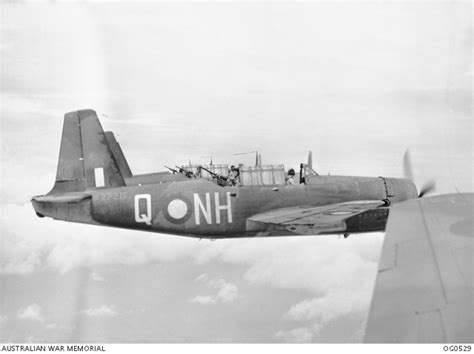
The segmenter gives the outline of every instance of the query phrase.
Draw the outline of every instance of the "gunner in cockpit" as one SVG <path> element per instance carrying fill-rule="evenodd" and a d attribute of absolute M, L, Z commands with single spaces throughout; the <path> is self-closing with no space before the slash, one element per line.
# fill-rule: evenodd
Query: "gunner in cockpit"
<path fill-rule="evenodd" d="M 227 181 L 227 184 L 230 186 L 239 186 L 240 184 L 240 176 L 239 169 L 232 165 L 230 169 L 229 174 Z"/>

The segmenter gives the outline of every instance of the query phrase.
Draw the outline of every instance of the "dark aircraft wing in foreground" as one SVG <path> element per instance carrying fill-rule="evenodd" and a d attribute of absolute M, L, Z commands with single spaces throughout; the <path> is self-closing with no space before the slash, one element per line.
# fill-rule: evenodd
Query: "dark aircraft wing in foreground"
<path fill-rule="evenodd" d="M 442 195 L 410 200 L 393 206 L 387 223 L 386 234 L 366 330 L 365 342 L 437 342 L 462 343 L 474 341 L 473 310 L 473 201 L 474 193 Z"/>
<path fill-rule="evenodd" d="M 343 233 L 347 230 L 346 220 L 362 213 L 373 210 L 376 214 L 380 211 L 385 212 L 388 210 L 376 209 L 385 206 L 385 203 L 379 200 L 374 201 L 357 201 L 340 203 L 318 207 L 296 207 L 284 208 L 258 214 L 251 217 L 247 220 L 247 225 L 248 229 L 257 228 L 264 226 L 268 228 L 280 229 L 286 229 L 296 234 L 305 235 L 315 235 L 323 233 Z"/>

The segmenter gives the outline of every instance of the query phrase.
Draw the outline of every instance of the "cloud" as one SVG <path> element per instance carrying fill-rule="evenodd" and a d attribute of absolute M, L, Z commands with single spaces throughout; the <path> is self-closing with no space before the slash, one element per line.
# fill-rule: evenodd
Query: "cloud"
<path fill-rule="evenodd" d="M 223 278 L 215 279 L 209 279 L 209 276 L 205 273 L 197 277 L 195 281 L 204 282 L 208 286 L 217 290 L 216 294 L 212 295 L 198 295 L 188 300 L 188 302 L 193 303 L 204 305 L 207 305 L 219 303 L 230 303 L 238 298 L 238 290 L 237 286 L 231 283 L 227 282 Z"/>
<path fill-rule="evenodd" d="M 26 337 L 25 338 L 25 342 L 28 343 L 37 343 L 42 341 L 40 340 L 38 340 L 36 336 L 31 335 Z"/>
<path fill-rule="evenodd" d="M 216 260 L 228 263 L 248 266 L 243 277 L 252 285 L 258 286 L 267 285 L 283 289 L 304 289 L 316 294 L 322 295 L 329 289 L 355 289 L 360 288 L 361 280 L 365 279 L 369 284 L 373 282 L 384 234 L 378 233 L 359 236 L 354 236 L 347 239 L 343 239 L 336 236 L 269 238 L 263 238 L 214 242 L 211 246 L 204 249 L 198 249 L 194 256 L 199 263 L 204 263 Z"/>
<path fill-rule="evenodd" d="M 212 279 L 207 282 L 209 286 L 218 290 L 216 296 L 219 302 L 225 303 L 232 302 L 238 297 L 238 289 L 236 285 L 227 282 L 223 279 Z"/>
<path fill-rule="evenodd" d="M 56 330 L 58 329 L 58 325 L 55 323 L 51 323 L 47 325 L 46 328 L 48 330 L 52 330 L 50 331 Z"/>
<path fill-rule="evenodd" d="M 303 321 L 314 320 L 318 323 L 326 323 L 339 317 L 352 313 L 358 313 L 362 312 L 367 308 L 370 301 L 371 289 L 365 285 L 365 289 L 358 291 L 349 293 L 343 292 L 332 292 L 328 295 L 322 297 L 318 297 L 300 302 L 292 306 L 286 316 L 296 321 Z"/>
<path fill-rule="evenodd" d="M 303 327 L 311 333 L 311 337 L 307 337 L 307 342 L 321 337 L 321 331 L 332 321 L 342 318 L 356 315 L 361 316 L 361 326 L 365 325 L 365 319 L 370 303 L 372 291 L 370 283 L 361 284 L 361 289 L 343 290 L 333 290 L 329 289 L 325 295 L 316 297 L 302 301 L 292 306 L 287 313 L 283 316 L 285 320 L 300 323 L 306 323 L 308 327 Z M 298 335 L 300 331 L 293 333 L 293 330 L 286 332 L 277 332 L 276 336 L 291 343 L 295 337 L 302 339 L 303 337 Z M 352 342 L 362 341 L 364 328 L 360 327 L 350 336 Z"/>
<path fill-rule="evenodd" d="M 139 232 L 131 232 L 126 230 L 109 228 L 98 228 L 94 226 L 60 222 L 45 218 L 41 219 L 36 217 L 30 203 L 22 205 L 9 204 L 1 206 L 0 220 L 1 230 L 0 239 L 2 247 L 0 249 L 0 274 L 24 274 L 47 269 L 53 270 L 65 273 L 74 268 L 81 267 L 116 264 L 137 265 L 144 264 L 151 261 L 170 261 L 189 256 L 197 247 L 202 247 L 197 240 L 162 235 L 155 237 Z M 18 224 L 18 220 L 24 221 Z"/>
<path fill-rule="evenodd" d="M 266 239 L 241 240 L 241 242 L 232 244 L 221 244 L 203 251 L 196 255 L 199 262 L 209 262 L 216 259 L 228 263 L 243 264 L 247 267 L 243 277 L 251 285 L 257 287 L 266 286 L 280 289 L 305 290 L 310 294 L 307 299 L 292 305 L 282 317 L 286 323 L 296 325 L 294 330 L 278 330 L 274 336 L 282 341 L 295 342 L 316 341 L 321 338 L 320 333 L 330 322 L 350 316 L 358 316 L 360 325 L 355 334 L 348 334 L 354 342 L 360 340 L 363 327 L 370 302 L 380 250 L 383 240 L 383 234 L 377 233 L 363 236 L 355 236 L 345 239 L 332 236 L 310 238 L 300 237 L 270 240 Z M 206 275 L 201 275 L 199 279 L 210 281 Z"/>
<path fill-rule="evenodd" d="M 199 282 L 204 282 L 208 280 L 209 278 L 209 277 L 207 273 L 202 273 L 204 274 L 200 274 L 195 280 Z"/>
<path fill-rule="evenodd" d="M 43 314 L 43 310 L 40 305 L 35 304 L 33 304 L 19 310 L 18 313 L 18 317 L 19 319 L 35 321 L 42 322 L 44 321 Z"/>
<path fill-rule="evenodd" d="M 283 341 L 283 342 L 296 343 L 306 343 L 311 342 L 314 336 L 314 333 L 309 329 L 305 327 L 299 327 L 301 328 L 296 328 L 292 330 L 286 331 L 278 331 L 275 335 L 276 338 Z"/>
<path fill-rule="evenodd" d="M 8 317 L 9 316 L 5 315 L 0 314 L 0 327 L 2 327 L 5 323 L 6 325 L 7 319 L 8 321 Z"/>
<path fill-rule="evenodd" d="M 101 307 L 87 309 L 83 311 L 84 314 L 91 317 L 113 317 L 117 315 L 117 313 L 113 307 L 110 307 L 106 305 L 99 306 Z"/>
<path fill-rule="evenodd" d="M 197 304 L 206 305 L 214 304 L 218 301 L 217 300 L 216 296 L 206 296 L 198 295 L 188 300 L 188 302 Z"/>
<path fill-rule="evenodd" d="M 90 279 L 97 282 L 103 282 L 106 280 L 98 273 L 94 272 L 90 274 Z"/>

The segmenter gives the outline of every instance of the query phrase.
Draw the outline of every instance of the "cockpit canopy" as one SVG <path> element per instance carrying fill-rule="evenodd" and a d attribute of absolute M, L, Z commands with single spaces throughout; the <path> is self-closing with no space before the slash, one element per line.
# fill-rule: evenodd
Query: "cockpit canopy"
<path fill-rule="evenodd" d="M 287 184 L 287 174 L 284 165 L 262 165 L 260 155 L 258 154 L 256 165 L 250 166 L 239 165 L 230 169 L 228 164 L 210 164 L 206 165 L 196 164 L 191 164 L 180 167 L 176 166 L 179 171 L 169 168 L 174 173 L 181 173 L 190 178 L 202 178 L 214 181 L 221 186 L 274 186 Z M 299 173 L 293 173 L 293 181 L 297 184 L 308 184 L 313 177 L 319 176 L 312 166 L 312 152 L 309 150 L 307 163 L 300 163 Z"/>
<path fill-rule="evenodd" d="M 239 171 L 239 186 L 261 186 L 284 185 L 286 184 L 286 174 L 284 165 L 266 165 L 248 166 L 240 165 L 235 168 Z M 193 177 L 199 178 L 203 178 L 211 180 L 215 180 L 216 175 L 226 179 L 229 175 L 229 164 L 220 164 L 204 165 L 192 164 L 183 166 L 180 168 L 187 173 L 191 172 Z"/>
<path fill-rule="evenodd" d="M 286 185 L 286 174 L 285 170 L 284 165 L 260 165 L 258 166 L 244 166 L 240 167 L 240 175 L 241 185 L 246 186 L 255 186 L 278 185 Z"/>

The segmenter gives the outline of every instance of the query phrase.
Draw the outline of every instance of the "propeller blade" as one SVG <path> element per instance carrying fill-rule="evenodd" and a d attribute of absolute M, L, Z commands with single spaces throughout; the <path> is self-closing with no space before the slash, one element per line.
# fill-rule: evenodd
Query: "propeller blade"
<path fill-rule="evenodd" d="M 313 170 L 312 161 L 312 151 L 309 151 L 308 156 L 308 164 L 307 164 L 309 169 L 312 170 Z"/>
<path fill-rule="evenodd" d="M 412 167 L 410 153 L 409 149 L 407 149 L 404 154 L 403 159 L 403 168 L 404 178 L 411 180 L 412 182 L 414 181 Z"/>
<path fill-rule="evenodd" d="M 436 187 L 436 183 L 432 180 L 424 184 L 421 189 L 419 194 L 419 198 L 421 198 L 425 195 L 434 191 Z"/>

